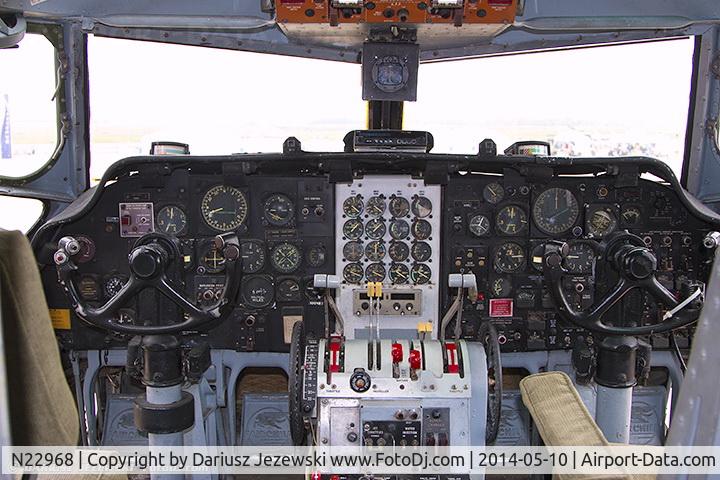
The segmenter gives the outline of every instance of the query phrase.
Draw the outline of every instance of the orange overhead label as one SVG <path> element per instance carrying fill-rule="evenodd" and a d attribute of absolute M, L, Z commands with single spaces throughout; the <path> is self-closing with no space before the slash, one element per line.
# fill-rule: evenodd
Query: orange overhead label
<path fill-rule="evenodd" d="M 54 329 L 67 330 L 71 328 L 70 313 L 70 309 L 49 309 L 52 325 Z"/>

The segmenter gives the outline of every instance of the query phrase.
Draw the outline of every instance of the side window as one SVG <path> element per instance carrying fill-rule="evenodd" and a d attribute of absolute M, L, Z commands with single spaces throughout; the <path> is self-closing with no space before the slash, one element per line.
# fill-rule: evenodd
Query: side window
<path fill-rule="evenodd" d="M 43 212 L 44 206 L 40 200 L 34 199 L 3 196 L 0 196 L 0 228 L 7 230 L 19 230 L 25 233 L 31 229 L 37 222 L 40 218 Z"/>
<path fill-rule="evenodd" d="M 30 175 L 44 166 L 50 159 L 57 145 L 57 115 L 54 97 L 56 86 L 55 57 L 55 49 L 48 39 L 38 34 L 27 34 L 16 48 L 0 49 L 0 63 L 2 70 L 0 77 L 0 177 L 22 177 Z"/>

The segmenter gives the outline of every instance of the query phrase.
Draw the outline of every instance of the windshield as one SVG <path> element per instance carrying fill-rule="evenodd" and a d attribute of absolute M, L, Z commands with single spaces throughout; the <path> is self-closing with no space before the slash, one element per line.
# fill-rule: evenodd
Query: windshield
<path fill-rule="evenodd" d="M 420 66 L 417 102 L 405 104 L 404 128 L 431 131 L 435 137 L 435 153 L 475 153 L 482 138 L 494 138 L 500 152 L 517 140 L 542 140 L 551 142 L 553 154 L 577 156 L 650 155 L 667 162 L 679 176 L 681 172 L 692 69 L 693 39 L 547 52 L 426 64 Z M 123 157 L 148 153 L 152 142 L 161 140 L 188 143 L 192 154 L 218 154 L 280 151 L 285 138 L 296 135 L 305 150 L 340 151 L 345 132 L 366 127 L 366 104 L 361 101 L 360 65 L 204 48 L 89 37 L 89 53 L 91 124 L 91 178 L 96 181 L 111 163 Z"/>

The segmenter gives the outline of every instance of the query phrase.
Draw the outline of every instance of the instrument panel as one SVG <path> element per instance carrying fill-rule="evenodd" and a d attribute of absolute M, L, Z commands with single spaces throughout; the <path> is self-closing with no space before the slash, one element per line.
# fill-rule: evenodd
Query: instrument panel
<path fill-rule="evenodd" d="M 440 179 L 398 164 L 336 178 L 332 168 L 324 172 L 311 172 L 297 159 L 274 170 L 254 168 L 252 162 L 228 157 L 219 162 L 161 163 L 151 157 L 133 165 L 131 171 L 74 205 L 74 215 L 43 227 L 44 237 L 36 247 L 40 260 L 59 238 L 70 234 L 79 241 L 77 289 L 85 302 L 99 306 L 121 290 L 129 276 L 128 255 L 137 241 L 147 235 L 165 235 L 176 243 L 180 261 L 171 278 L 198 305 L 212 304 L 223 291 L 225 259 L 212 240 L 219 233 L 234 231 L 240 239 L 242 280 L 236 306 L 224 323 L 186 336 L 207 340 L 213 347 L 245 351 L 287 351 L 294 322 L 303 319 L 309 331 L 323 336 L 328 309 L 321 291 L 313 287 L 314 274 L 337 275 L 340 284 L 333 293 L 348 339 L 371 338 L 373 321 L 380 337 L 398 339 L 435 338 L 457 292 L 447 286 L 449 274 L 472 273 L 477 278 L 478 300 L 461 303 L 460 337 L 475 341 L 481 323 L 496 324 L 504 352 L 567 349 L 596 342 L 593 335 L 560 319 L 545 284 L 542 270 L 545 245 L 551 241 L 568 242 L 563 288 L 576 309 L 588 308 L 616 279 L 598 259 L 593 244 L 622 229 L 638 235 L 657 254 L 660 283 L 675 293 L 689 280 L 707 280 L 713 253 L 703 240 L 718 227 L 689 208 L 668 184 L 629 175 L 564 175 L 560 170 L 516 168 L 509 157 L 499 161 L 504 167 L 489 173 L 452 173 Z M 178 307 L 153 291 L 142 291 L 119 312 L 119 323 L 177 323 Z M 122 348 L 130 338 L 89 327 L 72 313 L 70 328 L 56 330 L 67 349 Z M 661 311 L 644 293 L 632 292 L 607 317 L 618 325 L 657 323 Z M 46 295 L 52 311 L 71 310 L 51 261 L 41 261 Z M 373 305 L 367 292 L 367 282 L 382 283 L 382 293 Z M 668 335 L 655 335 L 650 339 L 655 349 L 671 347 Z M 689 328 L 675 335 L 679 347 L 688 347 L 693 332 Z M 339 160 L 352 162 L 363 155 L 337 154 Z"/>

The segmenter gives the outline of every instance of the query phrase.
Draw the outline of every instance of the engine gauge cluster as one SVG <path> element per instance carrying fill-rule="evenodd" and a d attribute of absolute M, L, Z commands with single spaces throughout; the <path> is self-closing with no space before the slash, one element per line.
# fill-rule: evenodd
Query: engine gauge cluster
<path fill-rule="evenodd" d="M 384 290 L 394 292 L 417 288 L 423 291 L 424 312 L 436 311 L 438 299 L 437 290 L 432 290 L 439 282 L 441 263 L 437 261 L 440 243 L 442 210 L 440 185 L 425 185 L 422 181 L 406 176 L 365 176 L 349 184 L 337 184 L 336 189 L 336 234 L 335 270 L 341 277 L 342 283 L 337 303 L 345 319 L 352 319 L 346 327 L 346 335 L 353 339 L 355 328 L 364 328 L 364 314 L 355 322 L 357 310 L 353 308 L 354 291 L 365 291 L 367 282 L 381 282 Z M 415 334 L 417 319 L 404 321 L 393 318 L 394 328 L 407 330 L 409 337 Z"/>

